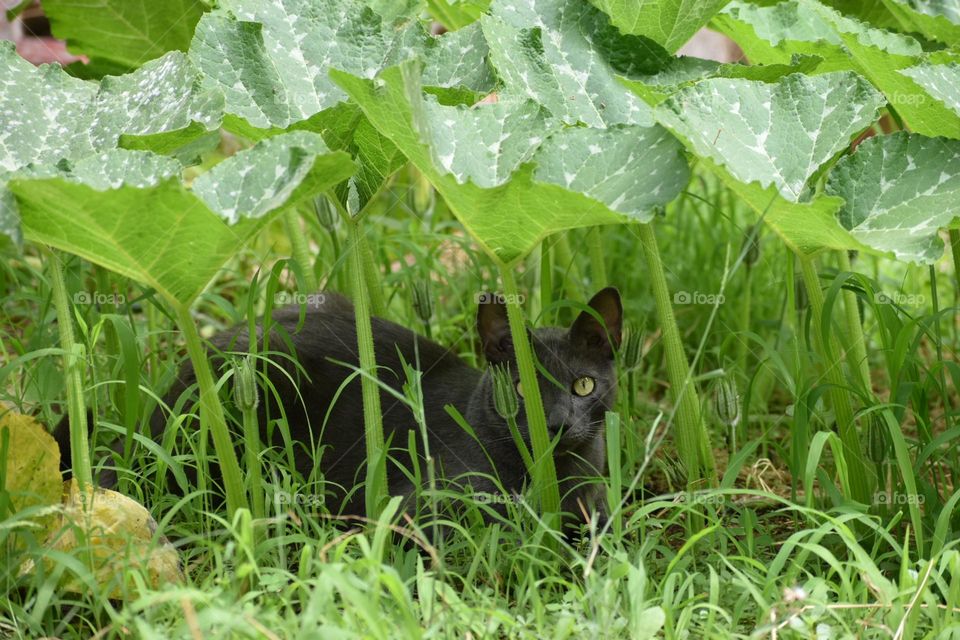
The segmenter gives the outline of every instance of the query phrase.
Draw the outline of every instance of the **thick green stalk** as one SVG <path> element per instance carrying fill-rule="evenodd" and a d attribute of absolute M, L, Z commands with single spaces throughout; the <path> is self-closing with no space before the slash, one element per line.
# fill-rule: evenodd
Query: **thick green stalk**
<path fill-rule="evenodd" d="M 297 210 L 289 207 L 282 215 L 291 247 L 293 258 L 299 267 L 304 279 L 301 285 L 305 287 L 308 293 L 315 293 L 319 286 L 316 278 L 306 237 L 300 222 L 300 216 Z"/>
<path fill-rule="evenodd" d="M 599 290 L 607 285 L 607 276 L 605 268 L 604 255 L 601 232 L 601 227 L 597 226 L 592 228 L 588 232 L 588 242 L 591 265 L 591 274 L 595 290 Z"/>
<path fill-rule="evenodd" d="M 676 438 L 678 451 L 686 469 L 689 489 L 700 489 L 700 480 L 705 477 L 711 486 L 717 483 L 714 459 L 708 433 L 701 414 L 701 403 L 694 385 L 676 322 L 653 227 L 650 223 L 637 225 L 647 262 L 648 270 L 662 331 L 672 398 L 676 409 Z"/>
<path fill-rule="evenodd" d="M 545 240 L 540 247 L 540 264 L 539 268 L 540 280 L 540 308 L 542 313 L 546 313 L 553 303 L 553 266 L 551 258 L 552 254 L 549 244 Z M 551 324 L 552 318 L 543 317 L 541 320 L 542 324 Z"/>
<path fill-rule="evenodd" d="M 524 392 L 524 405 L 533 452 L 534 464 L 533 480 L 535 495 L 539 496 L 541 512 L 547 520 L 560 511 L 560 500 L 554 460 L 549 450 L 550 444 L 543 404 L 539 388 L 533 351 L 529 340 L 519 294 L 513 272 L 509 267 L 501 266 L 501 276 L 503 281 L 508 320 L 520 377 L 520 382 Z"/>
<path fill-rule="evenodd" d="M 48 273 L 50 279 L 53 303 L 56 310 L 61 347 L 64 352 L 64 370 L 66 379 L 69 431 L 72 462 L 72 472 L 78 483 L 82 497 L 86 501 L 87 490 L 92 488 L 92 473 L 89 450 L 87 417 L 83 394 L 82 368 L 83 364 L 83 345 L 75 342 L 72 320 L 71 308 L 67 295 L 62 263 L 59 256 L 52 248 L 47 251 L 49 268 Z"/>
<path fill-rule="evenodd" d="M 805 287 L 813 314 L 814 335 L 824 362 L 825 375 L 830 385 L 829 396 L 834 410 L 838 431 L 844 448 L 851 485 L 852 498 L 864 504 L 870 504 L 871 499 L 870 488 L 873 483 L 873 477 L 865 462 L 865 456 L 859 438 L 854 419 L 854 413 L 840 361 L 837 345 L 832 335 L 824 335 L 822 321 L 824 310 L 824 297 L 817 271 L 811 256 L 798 255 Z"/>
<path fill-rule="evenodd" d="M 860 383 L 867 392 L 872 390 L 869 362 L 867 355 L 866 342 L 861 321 L 856 293 L 850 290 L 846 289 L 842 292 L 845 312 L 847 338 L 852 351 L 851 355 L 861 378 Z M 844 272 L 852 272 L 851 263 L 849 255 L 846 251 L 840 251 L 838 255 L 840 270 Z"/>
<path fill-rule="evenodd" d="M 207 356 L 194 321 L 187 306 L 175 301 L 170 301 L 176 315 L 177 323 L 186 341 L 187 352 L 194 369 L 200 393 L 200 414 L 202 439 L 205 443 L 207 430 L 212 435 L 217 459 L 223 478 L 226 494 L 228 518 L 232 519 L 237 510 L 248 507 L 243 480 L 233 442 L 229 432 Z"/>
<path fill-rule="evenodd" d="M 379 392 L 376 380 L 376 363 L 371 322 L 371 307 L 364 263 L 362 236 L 358 221 L 342 210 L 348 229 L 349 246 L 348 254 L 351 289 L 354 304 L 360 368 L 368 375 L 361 376 L 361 386 L 365 431 L 366 455 L 367 462 L 365 488 L 366 515 L 373 520 L 378 517 L 387 497 L 386 478 L 383 472 L 385 463 L 383 426 Z"/>
<path fill-rule="evenodd" d="M 371 249 L 363 233 L 357 235 L 357 243 L 361 251 L 362 267 L 362 273 L 365 280 L 367 295 L 369 302 L 371 315 L 383 317 L 386 313 L 386 305 L 380 280 L 380 272 Z"/>
<path fill-rule="evenodd" d="M 954 275 L 958 298 L 958 304 L 960 304 L 960 230 L 956 229 L 949 229 L 949 236 L 951 245 L 954 270 Z"/>

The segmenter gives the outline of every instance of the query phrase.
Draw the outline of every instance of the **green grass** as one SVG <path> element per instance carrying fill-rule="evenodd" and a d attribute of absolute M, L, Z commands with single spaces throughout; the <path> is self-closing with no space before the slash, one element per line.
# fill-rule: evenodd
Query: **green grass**
<path fill-rule="evenodd" d="M 60 554 L 23 576 L 20 566 L 46 551 L 25 533 L 20 547 L 9 548 L 16 515 L 0 523 L 0 542 L 10 550 L 1 570 L 0 637 L 326 637 L 723 638 L 960 637 L 960 554 L 957 546 L 960 457 L 957 276 L 945 262 L 934 270 L 936 300 L 927 269 L 858 256 L 842 285 L 860 300 L 873 389 L 859 387 L 855 361 L 822 362 L 793 256 L 762 228 L 756 262 L 741 260 L 751 215 L 709 176 L 698 177 L 654 226 L 678 323 L 716 449 L 720 487 L 690 494 L 675 452 L 665 357 L 639 235 L 632 226 L 576 231 L 549 238 L 516 277 L 535 323 L 569 324 L 577 310 L 566 301 L 584 302 L 599 287 L 589 249 L 594 232 L 601 246 L 606 280 L 621 290 L 638 360 L 623 368 L 617 421 L 619 468 L 602 480 L 619 522 L 585 528 L 581 541 L 555 540 L 524 503 L 511 504 L 506 518 L 487 526 L 483 500 L 425 488 L 427 508 L 413 524 L 391 511 L 367 526 L 319 517 L 317 505 L 284 503 L 283 496 L 318 493 L 321 473 L 302 479 L 292 468 L 297 449 L 267 450 L 260 492 L 267 514 L 255 522 L 244 511 L 229 521 L 216 502 L 189 487 L 186 499 L 170 495 L 164 479 L 169 467 L 181 483 L 199 453 L 196 395 L 187 394 L 168 409 L 172 421 L 161 446 L 136 446 L 120 461 L 109 456 L 109 433 L 135 432 L 147 419 L 186 355 L 171 312 L 149 291 L 73 257 L 66 260 L 67 293 L 122 294 L 125 305 L 75 304 L 76 339 L 86 347 L 85 396 L 99 418 L 92 464 L 119 466 L 121 492 L 148 506 L 182 558 L 187 582 L 127 590 L 122 602 L 107 596 L 141 570 L 131 567 L 106 586 L 92 581 L 79 553 Z M 497 267 L 475 249 L 441 202 L 414 210 L 404 172 L 372 208 L 364 229 L 379 273 L 387 318 L 424 332 L 424 319 L 413 304 L 416 284 L 431 281 L 430 335 L 476 365 L 474 323 L 476 293 L 498 289 Z M 28 246 L 21 257 L 8 250 L 0 264 L 0 401 L 52 427 L 67 407 L 55 312 L 38 248 Z M 305 209 L 302 222 L 314 266 L 293 263 L 282 220 L 259 236 L 201 298 L 195 314 L 203 338 L 262 313 L 277 291 L 299 291 L 297 271 L 314 273 L 323 288 L 347 289 L 346 229 L 340 223 L 330 231 Z M 830 392 L 849 400 L 862 441 L 873 430 L 868 465 L 883 480 L 868 513 L 845 501 L 848 466 L 834 437 Z M 831 286 L 842 270 L 835 256 L 819 257 L 826 332 L 846 344 L 843 296 Z M 743 406 L 735 425 L 717 415 L 711 403 L 719 379 L 734 380 Z M 456 519 L 438 507 L 451 501 L 464 504 Z M 831 386 L 825 370 L 832 365 L 845 385 Z M 85 585 L 78 592 L 61 588 L 70 577 Z M 415 383 L 405 399 L 417 406 Z"/>

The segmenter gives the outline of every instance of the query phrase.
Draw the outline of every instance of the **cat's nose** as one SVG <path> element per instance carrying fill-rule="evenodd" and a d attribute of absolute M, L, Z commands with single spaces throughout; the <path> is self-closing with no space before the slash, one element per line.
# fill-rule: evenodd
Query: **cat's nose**
<path fill-rule="evenodd" d="M 561 424 L 551 424 L 547 426 L 548 433 L 551 439 L 555 437 L 564 430 L 564 426 L 561 422 Z"/>

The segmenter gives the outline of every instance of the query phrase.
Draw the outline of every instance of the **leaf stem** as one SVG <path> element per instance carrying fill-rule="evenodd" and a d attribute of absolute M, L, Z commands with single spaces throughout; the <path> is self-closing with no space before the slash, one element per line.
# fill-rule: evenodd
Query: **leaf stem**
<path fill-rule="evenodd" d="M 293 258 L 300 268 L 304 281 L 300 284 L 307 289 L 307 293 L 315 293 L 319 287 L 310 257 L 310 250 L 302 227 L 298 210 L 289 206 L 282 214 L 288 238 L 290 242 Z"/>
<path fill-rule="evenodd" d="M 366 456 L 365 495 L 365 505 L 367 517 L 373 519 L 378 518 L 382 506 L 386 504 L 387 491 L 385 469 L 384 435 L 379 391 L 376 379 L 376 362 L 371 319 L 370 289 L 367 285 L 368 272 L 363 237 L 359 222 L 362 211 L 355 217 L 350 215 L 333 193 L 329 198 L 339 212 L 348 229 L 348 266 L 354 310 L 360 368 L 368 375 L 361 375 L 361 387 L 365 432 Z M 380 283 L 375 283 L 378 290 Z"/>
<path fill-rule="evenodd" d="M 237 510 L 248 507 L 243 481 L 233 441 L 230 435 L 206 353 L 188 306 L 171 299 L 170 303 L 174 310 L 177 323 L 185 339 L 188 355 L 193 366 L 199 388 L 201 431 L 205 438 L 207 429 L 212 436 L 215 451 L 223 478 L 227 504 L 228 518 L 232 519 Z"/>
<path fill-rule="evenodd" d="M 79 484 L 81 499 L 89 506 L 86 496 L 93 487 L 88 436 L 86 408 L 83 396 L 83 344 L 75 342 L 71 309 L 67 294 L 61 258 L 55 250 L 47 248 L 50 281 L 53 303 L 57 314 L 58 328 L 61 346 L 64 352 L 64 371 L 66 379 L 69 431 L 73 474 Z"/>
<path fill-rule="evenodd" d="M 869 362 L 856 293 L 846 288 L 842 293 L 844 305 L 848 339 L 852 350 L 852 355 L 856 365 L 855 369 L 860 375 L 860 382 L 867 394 L 872 391 L 871 379 Z M 838 254 L 840 270 L 844 272 L 852 272 L 850 257 L 847 251 L 840 251 Z"/>
<path fill-rule="evenodd" d="M 533 482 L 535 495 L 539 497 L 541 511 L 548 523 L 560 509 L 560 498 L 554 461 L 550 448 L 550 443 L 542 399 L 539 388 L 533 351 L 530 342 L 514 275 L 510 267 L 501 266 L 501 277 L 503 282 L 508 320 L 522 387 L 524 391 L 524 405 L 533 452 L 534 465 Z"/>
<path fill-rule="evenodd" d="M 705 476 L 710 486 L 717 485 L 715 464 L 707 430 L 701 414 L 701 403 L 694 385 L 674 314 L 654 230 L 652 224 L 639 224 L 638 228 L 646 259 L 650 278 L 663 336 L 671 394 L 676 410 L 676 432 L 677 448 L 687 472 L 687 484 L 689 489 L 698 489 L 701 481 Z"/>
<path fill-rule="evenodd" d="M 822 322 L 824 311 L 824 297 L 817 271 L 812 257 L 798 254 L 802 276 L 813 314 L 814 335 L 825 364 L 825 375 L 830 385 L 829 394 L 834 411 L 837 427 L 843 446 L 849 471 L 852 498 L 864 504 L 870 504 L 870 487 L 873 482 L 872 473 L 865 463 L 865 458 L 854 420 L 854 413 L 840 363 L 837 345 L 833 336 L 824 334 Z"/>

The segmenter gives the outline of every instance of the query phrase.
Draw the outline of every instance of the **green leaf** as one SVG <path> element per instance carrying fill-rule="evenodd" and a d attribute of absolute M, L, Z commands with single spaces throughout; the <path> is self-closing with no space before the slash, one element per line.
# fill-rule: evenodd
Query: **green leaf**
<path fill-rule="evenodd" d="M 489 6 L 491 0 L 427 0 L 427 4 L 430 15 L 447 29 L 452 31 L 462 28 L 477 21 Z"/>
<path fill-rule="evenodd" d="M 926 62 L 919 65 L 898 71 L 900 74 L 911 79 L 924 89 L 932 97 L 960 116 L 960 63 L 936 64 Z"/>
<path fill-rule="evenodd" d="M 816 11 L 831 23 L 849 55 L 853 66 L 883 92 L 891 105 L 908 125 L 916 132 L 931 136 L 942 135 L 953 138 L 960 138 L 960 115 L 932 96 L 926 87 L 900 71 L 933 60 L 950 60 L 950 55 L 944 52 L 923 56 L 919 43 L 910 38 L 871 28 L 855 20 L 842 16 L 834 10 L 818 5 Z"/>
<path fill-rule="evenodd" d="M 509 99 L 473 107 L 446 106 L 421 91 L 419 67 L 413 62 L 384 70 L 376 80 L 367 80 L 332 70 L 331 76 L 363 110 L 368 118 L 431 181 L 466 228 L 488 253 L 507 266 L 522 258 L 545 236 L 561 229 L 652 218 L 649 209 L 672 199 L 687 182 L 688 170 L 679 145 L 662 128 L 624 125 L 609 129 L 565 128 L 532 100 Z"/>
<path fill-rule="evenodd" d="M 861 144 L 853 155 L 842 158 L 831 172 L 826 187 L 828 193 L 842 197 L 846 203 L 839 212 L 840 222 L 860 241 L 878 251 L 891 252 L 900 260 L 916 262 L 932 262 L 941 257 L 944 247 L 937 230 L 949 225 L 960 213 L 960 141 L 899 132 L 892 135 L 872 138 Z"/>
<path fill-rule="evenodd" d="M 166 0 L 159 2 L 144 0 L 43 0 L 44 13 L 49 17 L 54 35 L 67 41 L 68 48 L 72 53 L 89 57 L 92 65 L 110 69 L 114 73 L 130 71 L 172 50 L 187 51 L 195 26 L 206 8 L 205 4 L 196 0 Z"/>
<path fill-rule="evenodd" d="M 591 3 L 610 16 L 611 21 L 622 33 L 645 36 L 658 43 L 670 52 L 674 52 L 682 46 L 722 8 L 730 0 L 590 0 Z"/>
<path fill-rule="evenodd" d="M 473 82 L 485 85 L 492 81 L 485 59 L 486 47 L 475 31 L 465 33 L 457 32 L 437 38 L 428 35 L 418 20 L 406 19 L 388 22 L 360 0 L 225 0 L 218 11 L 205 15 L 198 25 L 189 55 L 205 75 L 208 85 L 222 91 L 226 100 L 226 111 L 242 118 L 254 127 L 286 129 L 344 101 L 347 96 L 328 78 L 327 71 L 334 67 L 369 79 L 384 67 L 421 55 L 426 61 L 431 83 L 444 87 L 454 87 Z M 485 90 L 488 86 L 470 87 Z"/>
<path fill-rule="evenodd" d="M 684 87 L 709 78 L 738 78 L 768 82 L 775 82 L 786 76 L 796 73 L 808 74 L 817 69 L 822 59 L 816 56 L 796 56 L 791 64 L 750 65 L 737 63 L 723 64 L 698 58 L 679 56 L 661 71 L 655 74 L 630 78 L 620 78 L 621 82 L 644 100 L 649 106 L 655 106 Z"/>
<path fill-rule="evenodd" d="M 960 43 L 960 3 L 956 0 L 883 0 L 883 4 L 896 18 L 900 23 L 904 31 L 921 33 L 928 38 L 940 41 L 951 46 Z"/>
<path fill-rule="evenodd" d="M 125 76 L 105 78 L 98 83 L 71 78 L 57 65 L 35 67 L 18 56 L 11 43 L 0 42 L 0 230 L 15 239 L 19 236 L 16 206 L 12 198 L 3 195 L 5 182 L 27 167 L 34 171 L 53 171 L 54 166 L 66 161 L 68 165 L 116 148 L 122 135 L 145 136 L 178 132 L 181 142 L 201 136 L 219 124 L 222 101 L 218 94 L 203 91 L 199 84 L 197 72 L 183 53 L 173 52 Z M 142 146 L 149 146 L 155 142 L 148 139 Z"/>
<path fill-rule="evenodd" d="M 652 125 L 653 121 L 649 106 L 625 90 L 616 79 L 618 75 L 630 76 L 656 73 L 673 58 L 657 44 L 645 38 L 621 35 L 605 14 L 581 0 L 497 0 L 491 5 L 491 14 L 480 19 L 484 33 L 490 45 L 491 61 L 505 84 L 505 92 L 532 99 L 567 124 L 583 123 L 594 128 L 619 124 Z"/>
<path fill-rule="evenodd" d="M 745 183 L 758 182 L 763 187 L 774 185 L 782 198 L 795 203 L 809 195 L 810 179 L 818 173 L 822 166 L 847 147 L 852 138 L 876 119 L 884 99 L 862 77 L 849 72 L 836 72 L 819 76 L 791 75 L 773 84 L 737 79 L 714 78 L 703 81 L 682 90 L 661 104 L 656 111 L 657 119 L 680 136 L 697 155 L 710 158 L 727 168 L 731 175 Z"/>
<path fill-rule="evenodd" d="M 794 55 L 818 56 L 824 60 L 818 69 L 822 72 L 850 69 L 850 64 L 841 41 L 827 21 L 808 4 L 795 0 L 790 0 L 770 6 L 761 6 L 738 0 L 734 0 L 712 19 L 712 26 L 732 39 L 740 46 L 748 60 L 754 64 L 790 64 Z"/>
<path fill-rule="evenodd" d="M 354 168 L 348 155 L 340 152 L 329 153 L 316 134 L 297 132 L 267 140 L 228 159 L 194 181 L 194 191 L 187 190 L 177 179 L 160 174 L 145 182 L 143 175 L 128 174 L 120 187 L 113 181 L 108 189 L 85 174 L 43 179 L 14 179 L 8 187 L 16 196 L 26 237 L 63 249 L 154 287 L 169 298 L 187 305 L 198 295 L 227 260 L 279 209 L 325 189 L 347 178 Z M 149 153 L 119 150 L 113 151 L 106 162 L 136 166 L 130 159 L 149 159 Z M 103 169 L 110 174 L 121 171 L 112 165 Z"/>
<path fill-rule="evenodd" d="M 813 197 L 813 183 L 832 159 L 847 148 L 852 138 L 873 122 L 884 100 L 864 79 L 850 72 L 836 72 L 819 76 L 790 75 L 773 84 L 737 79 L 716 78 L 705 80 L 683 89 L 658 106 L 655 112 L 659 121 L 673 131 L 707 168 L 714 172 L 794 249 L 807 253 L 824 248 L 864 248 L 837 222 L 836 215 L 843 202 L 839 197 Z"/>

